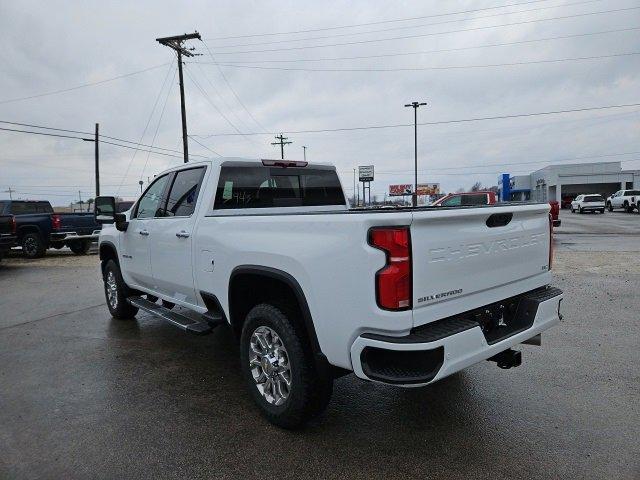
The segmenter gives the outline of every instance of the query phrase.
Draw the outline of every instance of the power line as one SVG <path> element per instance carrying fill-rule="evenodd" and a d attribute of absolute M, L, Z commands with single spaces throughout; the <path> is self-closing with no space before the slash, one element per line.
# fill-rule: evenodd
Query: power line
<path fill-rule="evenodd" d="M 442 49 L 427 50 L 419 51 L 357 56 L 327 57 L 311 58 L 289 59 L 245 60 L 228 60 L 223 63 L 228 64 L 246 64 L 269 63 L 286 63 L 309 62 L 335 61 L 346 60 L 385 58 L 403 56 L 422 55 L 426 54 L 454 52 L 475 49 L 509 46 L 546 41 L 568 39 L 596 35 L 634 31 L 639 30 L 640 27 L 625 28 L 601 31 L 540 38 L 507 42 Z M 193 62 L 200 64 L 209 64 L 213 62 Z"/>
<path fill-rule="evenodd" d="M 4 121 L 0 121 L 0 123 L 21 126 L 26 126 L 34 128 L 56 131 L 75 133 L 94 136 L 94 133 L 52 127 L 32 124 L 28 124 L 16 122 Z M 155 150 L 159 150 L 177 153 L 182 153 L 180 150 L 163 148 L 145 144 L 138 142 L 100 134 L 100 139 L 105 138 L 124 143 L 128 143 L 152 148 Z M 85 140 L 84 138 L 71 136 L 47 134 L 43 133 L 14 129 L 1 128 L 0 130 L 16 131 L 19 132 L 37 134 L 49 136 L 59 136 L 63 138 L 79 138 Z M 85 141 L 93 141 L 93 137 L 89 139 Z M 203 155 L 199 157 L 206 158 Z M 190 155 L 193 156 L 200 156 L 198 155 Z M 78 156 L 84 156 L 83 154 Z"/>
<path fill-rule="evenodd" d="M 611 105 L 549 111 L 493 116 L 456 119 L 417 123 L 421 126 L 426 125 L 435 125 L 461 123 L 517 118 L 551 115 L 567 113 L 576 113 L 580 112 L 640 106 L 640 102 L 627 104 Z M 289 130 L 283 129 L 282 132 L 290 134 L 323 133 L 346 131 L 372 130 L 379 129 L 410 127 L 415 125 L 403 123 L 403 124 L 372 125 L 366 126 L 348 127 L 327 129 L 305 130 Z M 238 135 L 231 133 L 217 133 L 219 134 L 199 135 L 191 135 L 205 138 L 223 136 L 233 136 Z M 257 132 L 250 132 L 242 135 L 271 135 L 279 132 L 269 132 L 265 133 Z"/>
<path fill-rule="evenodd" d="M 333 38 L 386 32 L 390 31 L 403 30 L 435 26 L 461 22 L 465 22 L 517 14 L 545 10 L 553 8 L 581 5 L 604 1 L 602 0 L 582 0 L 580 1 L 558 5 L 545 6 L 521 10 L 517 11 L 505 12 L 468 18 L 455 19 L 416 25 L 395 27 L 357 32 L 342 33 L 323 36 L 276 40 L 265 42 L 261 42 L 230 45 L 219 45 L 215 48 L 236 48 L 252 46 L 269 45 L 303 41 L 308 41 L 321 40 Z"/>
<path fill-rule="evenodd" d="M 227 110 L 242 127 L 245 130 L 249 130 L 251 129 L 245 121 L 238 115 L 225 99 L 223 95 L 206 73 L 200 64 L 196 62 L 191 63 L 197 65 L 198 69 L 208 84 L 213 90 L 217 97 L 222 103 L 226 108 Z M 221 71 L 221 67 L 217 67 L 218 71 Z"/>
<path fill-rule="evenodd" d="M 154 134 L 151 141 L 152 146 L 155 142 L 164 114 L 169 97 L 172 90 L 173 84 L 173 79 L 175 79 L 175 72 L 173 77 L 172 82 L 168 88 L 164 103 L 162 108 Z M 138 181 L 142 181 L 145 171 L 149 161 L 150 156 L 150 152 L 147 152 L 147 156 L 142 170 Z"/>
<path fill-rule="evenodd" d="M 363 40 L 348 42 L 282 48 L 255 50 L 244 50 L 232 52 L 218 52 L 217 55 L 231 55 L 249 53 L 261 53 L 283 51 L 303 50 L 330 47 L 365 44 L 407 39 L 435 36 L 497 28 L 530 24 L 540 22 L 559 20 L 611 13 L 621 12 L 640 9 L 640 6 L 630 7 L 600 11 L 545 18 L 541 19 L 527 20 L 502 24 L 476 27 L 438 32 L 432 32 L 420 34 L 374 39 Z"/>
<path fill-rule="evenodd" d="M 0 130 L 5 131 L 9 131 L 23 133 L 38 135 L 54 137 L 74 139 L 82 140 L 87 141 L 93 141 L 93 139 L 74 136 L 58 134 L 47 133 L 43 132 L 37 132 L 18 129 L 15 129 L 0 127 Z"/>
<path fill-rule="evenodd" d="M 207 150 L 213 153 L 219 157 L 223 157 L 224 156 L 220 154 L 191 136 L 190 137 L 191 139 L 198 144 Z"/>
<path fill-rule="evenodd" d="M 578 61 L 597 60 L 618 57 L 640 55 L 640 52 L 626 52 L 613 54 L 583 57 L 576 57 L 519 62 L 502 63 L 492 64 L 457 65 L 422 67 L 382 68 L 312 68 L 286 67 L 278 67 L 255 65 L 230 64 L 222 63 L 217 65 L 236 68 L 267 70 L 290 71 L 321 72 L 391 72 L 414 71 L 444 70 L 459 69 L 468 69 L 489 68 L 518 66 L 551 63 L 573 62 Z"/>
<path fill-rule="evenodd" d="M 239 135 L 244 135 L 237 127 L 220 109 L 194 78 L 187 69 L 187 74 L 191 80 L 203 96 L 207 101 L 220 115 Z"/>
<path fill-rule="evenodd" d="M 218 69 L 224 81 L 238 102 L 249 116 L 259 128 L 266 132 L 266 128 L 257 120 L 246 106 L 239 97 L 236 92 L 231 85 L 227 78 L 222 69 L 218 65 Z M 214 63 L 216 62 L 215 58 L 212 52 L 207 43 L 203 40 L 205 47 Z"/>
<path fill-rule="evenodd" d="M 155 100 L 153 106 L 146 123 L 142 133 L 125 171 L 125 173 L 122 178 L 121 183 L 116 193 L 119 193 L 123 183 L 129 172 L 142 141 L 150 124 L 152 118 L 162 94 L 162 90 L 163 91 L 171 73 L 173 70 L 173 79 L 175 79 L 175 73 L 176 69 L 171 64 L 164 78 Z M 171 84 L 167 91 L 167 98 L 169 93 L 171 90 Z M 106 137 L 109 138 L 114 139 L 116 138 L 110 137 Z"/>
<path fill-rule="evenodd" d="M 4 104 L 48 96 L 63 93 L 106 83 L 120 79 L 129 77 L 143 73 L 168 65 L 168 62 L 163 64 L 157 65 L 141 70 L 120 75 L 110 78 L 93 82 L 87 83 L 64 89 L 17 98 L 4 100 L 0 101 L 0 104 Z"/>
<path fill-rule="evenodd" d="M 221 40 L 270 36 L 284 35 L 334 30 L 348 28 L 352 28 L 390 23 L 400 22 L 447 16 L 482 11 L 532 4 L 544 2 L 550 0 L 530 0 L 524 2 L 507 4 L 503 5 L 450 12 L 444 13 L 402 18 L 363 23 L 352 24 L 312 29 L 306 29 L 293 31 L 249 34 L 233 36 L 215 37 L 204 38 L 206 40 Z"/>

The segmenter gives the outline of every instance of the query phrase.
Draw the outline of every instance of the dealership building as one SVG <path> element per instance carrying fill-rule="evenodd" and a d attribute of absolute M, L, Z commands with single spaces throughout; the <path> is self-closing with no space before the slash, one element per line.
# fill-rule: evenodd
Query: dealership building
<path fill-rule="evenodd" d="M 599 193 L 606 197 L 621 189 L 640 189 L 640 170 L 622 170 L 621 161 L 592 163 L 551 165 L 526 175 L 512 176 L 508 174 L 504 174 L 499 177 L 498 188 L 501 201 L 538 201 L 545 202 L 554 200 L 559 201 L 564 197 L 574 197 L 579 194 L 590 193 Z"/>

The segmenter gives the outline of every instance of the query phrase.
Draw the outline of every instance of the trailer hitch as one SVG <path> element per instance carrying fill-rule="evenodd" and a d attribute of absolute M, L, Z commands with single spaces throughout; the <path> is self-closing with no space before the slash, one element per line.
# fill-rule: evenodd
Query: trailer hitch
<path fill-rule="evenodd" d="M 522 362 L 522 355 L 520 351 L 515 350 L 511 349 L 508 349 L 487 359 L 487 360 L 495 362 L 499 368 L 508 369 L 514 367 L 520 366 Z"/>

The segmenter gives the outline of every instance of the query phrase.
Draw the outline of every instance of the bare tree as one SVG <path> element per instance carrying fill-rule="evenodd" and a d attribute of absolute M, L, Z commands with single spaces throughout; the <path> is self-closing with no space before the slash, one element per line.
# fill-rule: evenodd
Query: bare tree
<path fill-rule="evenodd" d="M 476 192 L 482 190 L 483 188 L 481 182 L 475 182 L 471 188 L 472 193 L 473 192 Z"/>

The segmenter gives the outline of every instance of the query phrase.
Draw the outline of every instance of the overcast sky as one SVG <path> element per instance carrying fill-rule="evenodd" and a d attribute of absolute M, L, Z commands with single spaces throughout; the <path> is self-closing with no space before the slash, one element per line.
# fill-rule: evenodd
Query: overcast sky
<path fill-rule="evenodd" d="M 171 50 L 156 43 L 154 38 L 199 30 L 205 42 L 189 42 L 200 55 L 187 60 L 185 79 L 189 133 L 220 155 L 277 159 L 280 150 L 271 146 L 273 135 L 218 136 L 222 134 L 309 130 L 412 123 L 413 111 L 402 106 L 413 100 L 429 102 L 418 111 L 419 121 L 428 122 L 633 103 L 640 103 L 640 55 L 612 56 L 640 52 L 640 2 L 636 0 L 448 0 L 432 1 L 224 2 L 92 1 L 80 2 L 0 2 L 0 120 L 92 132 L 97 121 L 103 134 L 180 151 L 182 147 L 176 62 Z M 501 172 L 518 174 L 577 157 L 590 157 L 585 162 L 621 160 L 625 169 L 640 167 L 640 141 L 640 107 L 537 117 L 419 126 L 419 182 L 439 182 L 445 192 L 469 187 L 477 180 L 490 187 Z M 83 199 L 93 195 L 93 144 L 81 140 L 45 137 L 0 131 L 0 192 L 13 187 L 15 197 L 48 199 L 57 205 L 66 205 L 82 191 Z M 412 183 L 413 128 L 402 127 L 326 133 L 289 134 L 286 158 L 302 159 L 305 144 L 309 160 L 336 164 L 348 194 L 353 192 L 353 167 L 375 164 L 374 194 L 383 195 L 389 183 Z M 183 160 L 102 144 L 101 149 L 102 193 L 133 197 L 140 190 L 137 182 Z M 153 67 L 149 71 L 89 87 L 20 101 L 8 101 L 96 82 Z M 488 67 L 482 65 L 607 56 L 606 58 Z M 209 156 L 214 154 L 190 140 L 190 153 Z M 1 123 L 2 128 L 22 128 Z M 447 66 L 476 68 L 432 68 Z"/>

